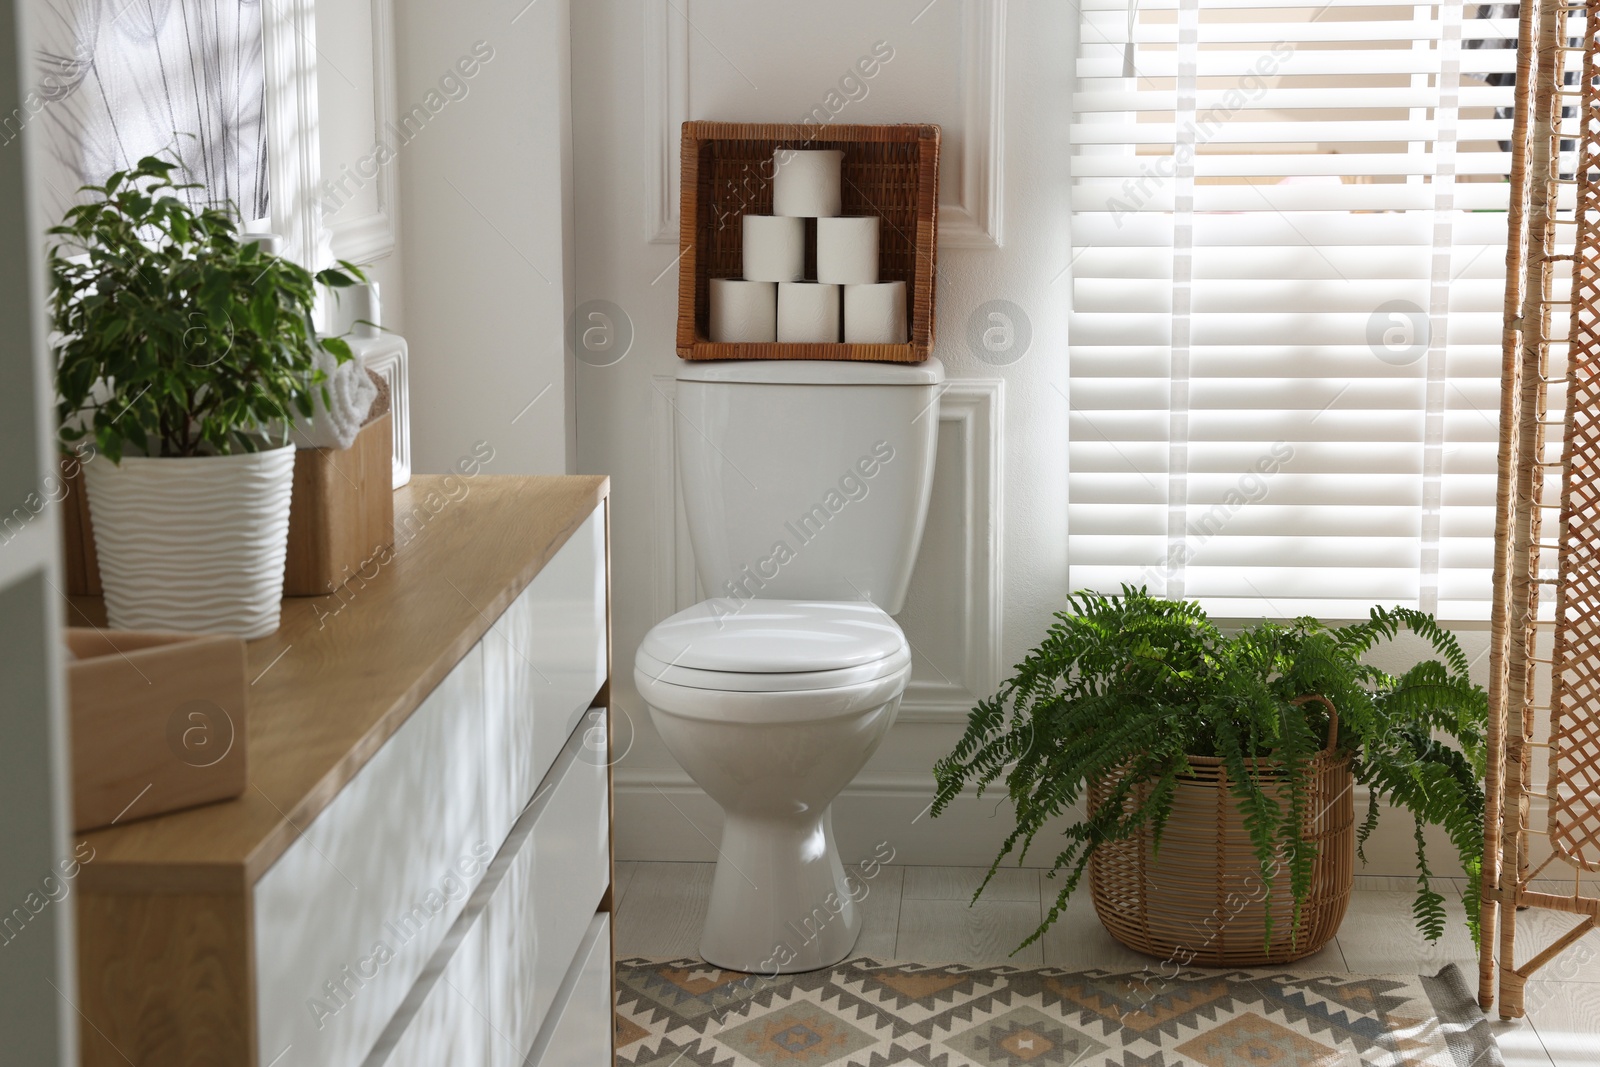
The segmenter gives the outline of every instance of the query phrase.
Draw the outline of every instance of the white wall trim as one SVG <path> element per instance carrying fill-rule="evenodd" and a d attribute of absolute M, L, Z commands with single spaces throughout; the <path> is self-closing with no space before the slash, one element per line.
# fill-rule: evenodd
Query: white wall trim
<path fill-rule="evenodd" d="M 841 854 L 847 862 L 870 853 L 876 843 L 887 841 L 895 848 L 897 863 L 968 866 L 987 866 L 1014 825 L 1001 783 L 978 798 L 974 789 L 965 789 L 936 820 L 927 814 L 935 789 L 931 767 L 925 771 L 865 771 L 845 788 L 833 805 Z M 618 860 L 716 861 L 714 844 L 721 831 L 721 810 L 681 768 L 633 768 L 625 762 L 614 768 Z M 1356 875 L 1415 877 L 1416 869 L 1409 818 L 1403 811 L 1386 810 L 1379 832 L 1367 843 L 1367 865 L 1356 864 Z M 1064 822 L 1044 828 L 1023 864 L 1030 868 L 1047 868 L 1058 849 L 1049 847 Z M 1461 875 L 1446 839 L 1430 835 L 1429 864 L 1442 877 Z M 1365 811 L 1369 789 L 1358 783 L 1354 791 L 1357 814 Z"/>
<path fill-rule="evenodd" d="M 262 9 L 269 180 L 269 201 L 273 232 L 283 238 L 283 256 L 314 271 L 327 264 L 328 254 L 316 196 L 320 180 L 320 147 L 318 139 L 318 71 L 313 0 L 263 0 Z"/>
<path fill-rule="evenodd" d="M 951 379 L 940 396 L 940 422 L 957 424 L 962 437 L 962 457 L 964 546 L 961 571 L 954 576 L 962 628 L 962 656 L 957 669 L 930 676 L 915 671 L 902 701 L 899 722 L 963 723 L 974 702 L 994 691 L 1002 671 L 1003 569 L 1003 474 L 1004 468 L 1003 379 Z M 669 374 L 652 377 L 652 500 L 654 621 L 659 621 L 701 599 L 678 483 L 676 465 L 678 421 L 675 404 L 675 378 Z"/>
<path fill-rule="evenodd" d="M 646 143 L 649 155 L 646 166 L 646 239 L 653 244 L 679 245 L 681 126 L 688 120 L 689 74 L 689 23 L 672 9 L 672 0 L 648 0 L 644 5 L 644 82 L 652 110 L 646 112 Z"/>
<path fill-rule="evenodd" d="M 926 772 L 865 771 L 858 775 L 844 791 L 852 795 L 877 795 L 919 798 L 925 803 L 932 799 L 934 790 L 933 778 L 931 769 Z M 661 791 L 674 795 L 690 795 L 704 793 L 687 773 L 678 767 L 629 767 L 625 762 L 614 767 L 614 781 L 617 792 Z"/>
<path fill-rule="evenodd" d="M 377 207 L 374 211 L 330 222 L 328 228 L 333 256 L 359 263 L 365 263 L 391 254 L 396 246 L 396 221 L 398 206 L 398 174 L 396 162 L 391 159 L 379 165 L 375 181 Z M 373 144 L 384 141 L 395 118 L 394 47 L 392 20 L 392 0 L 370 0 L 374 129 Z"/>
<path fill-rule="evenodd" d="M 939 226 L 940 243 L 946 247 L 999 249 L 1003 243 L 1003 186 L 1007 0 L 965 0 L 964 9 L 962 77 L 965 90 L 961 197 L 956 205 L 942 205 Z"/>
<path fill-rule="evenodd" d="M 962 723 L 976 701 L 990 694 L 1000 681 L 1003 613 L 1002 500 L 1004 461 L 1004 379 L 949 379 L 940 398 L 940 422 L 957 424 L 962 435 L 964 495 L 968 503 L 965 515 L 963 567 L 959 575 L 963 655 L 955 678 L 912 675 L 897 722 Z"/>
<path fill-rule="evenodd" d="M 367 214 L 331 223 L 328 228 L 333 256 L 359 264 L 369 263 L 392 253 L 396 244 L 392 217 L 387 210 L 380 208 Z M 380 184 L 379 195 L 381 200 L 382 193 Z"/>
<path fill-rule="evenodd" d="M 1007 0 L 963 0 L 963 50 L 960 58 L 964 119 L 960 198 L 940 207 L 939 234 L 943 246 L 995 249 L 1003 245 L 1003 186 Z M 646 233 L 650 243 L 678 245 L 681 124 L 689 119 L 689 25 L 673 8 L 672 0 L 648 0 L 644 5 L 644 81 L 651 110 L 647 112 Z"/>
<path fill-rule="evenodd" d="M 700 600 L 698 582 L 686 520 L 678 484 L 676 463 L 678 418 L 675 403 L 676 378 L 672 375 L 657 375 L 652 377 L 653 491 L 652 502 L 653 562 L 654 621 L 659 621 Z"/>
<path fill-rule="evenodd" d="M 678 495 L 676 457 L 676 425 L 674 401 L 675 379 L 670 375 L 653 375 L 651 396 L 652 438 L 655 444 L 651 457 L 652 511 L 652 558 L 653 620 L 663 620 L 676 612 L 678 600 L 675 553 L 678 540 L 676 517 Z M 670 529 L 673 533 L 669 536 L 662 532 Z"/>
<path fill-rule="evenodd" d="M 930 771 L 866 772 L 858 776 L 833 804 L 841 855 L 849 862 L 871 853 L 879 842 L 888 842 L 896 851 L 896 862 L 947 865 L 986 865 L 993 859 L 1011 824 L 992 810 L 1001 797 L 991 792 L 980 800 L 968 792 L 935 821 L 927 813 L 934 794 L 934 779 Z M 618 860 L 716 861 L 715 843 L 721 834 L 721 809 L 679 768 L 629 768 L 625 762 L 613 768 Z M 1036 866 L 1048 850 L 1042 849 L 1028 859 Z"/>

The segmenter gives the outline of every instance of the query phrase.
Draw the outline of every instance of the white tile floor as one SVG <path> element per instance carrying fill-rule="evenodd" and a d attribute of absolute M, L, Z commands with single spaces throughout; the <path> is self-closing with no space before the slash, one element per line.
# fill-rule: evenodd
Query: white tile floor
<path fill-rule="evenodd" d="M 857 953 L 899 959 L 1141 970 L 1150 960 L 1115 943 L 1100 925 L 1086 896 L 1077 898 L 1042 939 L 1013 958 L 1006 954 L 1037 926 L 1057 886 L 1033 870 L 1003 869 L 976 905 L 967 903 L 983 872 L 976 867 L 883 867 L 864 901 L 864 926 L 856 947 Z M 1596 931 L 1544 969 L 1543 980 L 1528 983 L 1526 1020 L 1494 1023 L 1507 1067 L 1600 1067 L 1600 933 Z M 1471 983 L 1476 983 L 1476 960 L 1468 933 L 1456 919 L 1441 941 L 1431 946 L 1418 935 L 1410 914 L 1412 896 L 1407 879 L 1358 878 L 1355 896 L 1336 940 L 1319 954 L 1296 964 L 1297 969 L 1378 973 L 1434 973 L 1448 962 L 1458 963 Z M 642 862 L 617 864 L 618 902 L 616 948 L 619 956 L 694 956 L 711 886 L 712 864 Z M 1531 911 L 1519 915 L 1520 950 L 1530 957 L 1573 921 L 1567 916 Z"/>

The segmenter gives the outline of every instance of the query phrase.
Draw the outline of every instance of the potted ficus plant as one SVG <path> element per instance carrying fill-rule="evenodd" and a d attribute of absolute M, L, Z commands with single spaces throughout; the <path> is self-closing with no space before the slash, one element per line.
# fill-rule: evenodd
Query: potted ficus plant
<path fill-rule="evenodd" d="M 347 262 L 317 274 L 268 253 L 239 229 L 232 211 L 222 206 L 191 208 L 173 162 L 147 157 L 96 187 L 48 233 L 59 239 L 48 253 L 60 431 L 64 443 L 90 438 L 108 461 L 84 467 L 88 503 L 109 620 L 112 627 L 217 632 L 256 638 L 276 630 L 283 584 L 294 457 L 289 428 L 296 415 L 309 418 L 327 376 L 314 365 L 319 348 L 339 364 L 353 358 L 345 340 L 316 336 L 312 316 L 317 284 L 343 289 L 364 277 Z"/>
<path fill-rule="evenodd" d="M 936 764 L 936 816 L 968 785 L 1004 784 L 1017 820 L 989 871 L 1015 852 L 1019 864 L 1047 825 L 1066 823 L 1049 875 L 1065 873 L 1059 892 L 1030 944 L 1059 916 L 1087 871 L 1096 912 L 1112 936 L 1132 948 L 1178 962 L 1233 966 L 1283 962 L 1315 953 L 1334 935 L 1349 898 L 1354 862 L 1385 806 L 1405 810 L 1414 823 L 1418 879 L 1414 917 L 1430 941 L 1444 932 L 1444 899 L 1432 883 L 1423 830 L 1442 826 L 1468 875 L 1465 915 L 1475 937 L 1483 820 L 1486 694 L 1468 678 L 1468 663 L 1453 635 L 1424 612 L 1374 608 L 1366 622 L 1330 628 L 1310 618 L 1257 624 L 1226 634 L 1196 605 L 1125 587 L 1120 596 L 1081 591 L 996 694 L 976 707 L 954 752 Z M 1394 675 L 1368 662 L 1369 652 L 1409 630 L 1435 654 Z M 1369 789 L 1365 816 L 1357 825 L 1352 798 L 1357 781 Z"/>

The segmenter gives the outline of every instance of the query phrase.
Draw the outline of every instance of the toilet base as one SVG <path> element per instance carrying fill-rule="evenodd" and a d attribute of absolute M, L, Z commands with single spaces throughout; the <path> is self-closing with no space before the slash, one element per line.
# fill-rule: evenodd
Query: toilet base
<path fill-rule="evenodd" d="M 860 932 L 862 917 L 858 902 L 867 888 L 858 876 L 847 876 L 835 846 L 830 806 L 818 815 L 784 818 L 726 815 L 709 907 L 700 945 L 701 958 L 723 969 L 770 975 L 810 971 L 830 966 L 848 957 Z"/>

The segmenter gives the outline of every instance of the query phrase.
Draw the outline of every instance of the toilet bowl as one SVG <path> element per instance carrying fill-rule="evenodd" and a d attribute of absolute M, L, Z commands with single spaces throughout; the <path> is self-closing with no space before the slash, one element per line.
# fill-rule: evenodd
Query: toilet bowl
<path fill-rule="evenodd" d="M 859 903 L 868 887 L 842 864 L 834 836 L 832 802 L 865 764 L 894 722 L 911 670 L 910 646 L 892 616 L 904 607 L 931 494 L 944 375 L 940 362 L 762 361 L 686 361 L 679 366 L 674 399 L 677 479 L 703 601 L 655 625 L 637 650 L 634 681 L 664 746 L 724 812 L 724 827 L 700 951 L 708 962 L 727 969 L 776 974 L 828 967 L 849 955 L 861 925 Z"/>
<path fill-rule="evenodd" d="M 867 761 L 893 723 L 911 668 L 910 650 L 899 628 L 885 612 L 868 602 L 744 601 L 710 600 L 660 623 L 643 642 L 635 661 L 635 682 L 667 749 L 724 812 L 724 827 L 700 953 L 706 961 L 726 969 L 771 974 L 813 970 L 847 957 L 861 928 L 859 902 L 868 889 L 858 876 L 847 875 L 835 843 L 830 804 Z"/>

